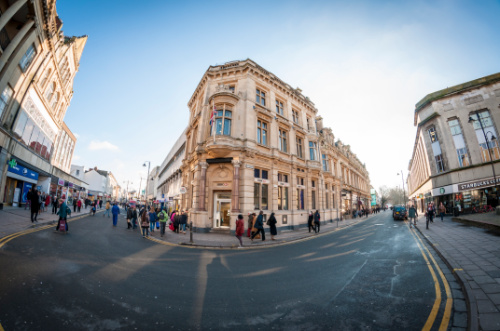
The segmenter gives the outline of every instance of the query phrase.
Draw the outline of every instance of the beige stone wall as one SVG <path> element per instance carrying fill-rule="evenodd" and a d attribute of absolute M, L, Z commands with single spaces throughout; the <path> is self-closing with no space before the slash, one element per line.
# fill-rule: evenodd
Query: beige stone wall
<path fill-rule="evenodd" d="M 233 201 L 239 200 L 237 205 L 232 206 L 231 229 L 238 213 L 247 214 L 254 211 L 254 168 L 268 170 L 268 209 L 265 213 L 275 212 L 280 227 L 296 227 L 306 225 L 308 212 L 312 209 L 312 192 L 315 192 L 316 208 L 321 212 L 323 222 L 338 218 L 342 188 L 368 199 L 370 186 L 368 172 L 348 146 L 336 145 L 330 129 L 326 128 L 322 131 L 316 129 L 315 122 L 317 111 L 313 103 L 298 90 L 291 87 L 249 59 L 229 66 L 212 67 L 206 72 L 188 104 L 191 114 L 187 132 L 186 153 L 182 168 L 184 185 L 189 193 L 183 195 L 183 207 L 191 209 L 191 219 L 198 228 L 210 229 L 213 225 L 214 192 L 222 190 L 232 191 Z M 214 104 L 218 110 L 224 107 L 232 111 L 231 136 L 217 135 L 215 139 L 210 134 L 209 120 Z M 297 210 L 297 175 L 304 177 L 305 210 Z M 288 210 L 278 210 L 278 187 L 288 187 Z M 257 138 L 257 120 L 267 123 L 267 144 L 259 144 Z M 279 149 L 279 129 L 286 131 L 287 147 L 286 152 Z M 309 158 L 309 142 L 316 143 L 316 158 L 313 162 Z M 256 88 L 265 93 L 265 105 L 256 102 Z M 215 158 L 232 158 L 232 163 L 205 163 Z M 328 157 L 328 171 L 322 171 L 321 156 L 324 152 Z M 339 173 L 341 166 L 349 170 L 349 178 L 343 182 Z M 297 135 L 302 139 L 302 158 L 298 157 L 296 142 Z M 328 184 L 329 205 L 326 209 L 324 184 Z M 276 113 L 276 99 L 283 105 L 283 114 Z M 278 174 L 288 175 L 288 183 L 278 182 Z M 235 185 L 234 174 L 239 171 L 239 185 Z M 298 123 L 294 121 L 294 111 L 298 118 Z M 334 208 L 332 193 L 336 199 Z M 315 188 L 310 184 L 315 180 Z M 237 162 L 239 170 L 234 169 Z M 239 196 L 233 196 L 237 190 Z M 202 166 L 206 166 L 205 174 Z"/>

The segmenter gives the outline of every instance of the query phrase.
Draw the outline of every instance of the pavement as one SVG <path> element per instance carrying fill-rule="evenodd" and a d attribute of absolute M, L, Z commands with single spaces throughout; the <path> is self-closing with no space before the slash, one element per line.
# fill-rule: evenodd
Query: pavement
<path fill-rule="evenodd" d="M 446 216 L 443 222 L 438 218 L 425 230 L 425 219 L 422 215 L 418 221 L 417 230 L 435 250 L 455 276 L 466 295 L 468 318 L 468 330 L 500 330 L 500 216 L 492 213 L 464 215 L 457 217 Z M 239 245 L 238 240 L 232 235 L 225 233 L 203 233 L 191 232 L 177 234 L 167 229 L 164 237 L 160 237 L 160 231 L 156 229 L 148 239 L 168 245 L 180 245 L 194 247 L 216 249 L 236 249 Z M 261 248 L 289 243 L 300 240 L 307 240 L 317 236 L 347 228 L 372 217 L 371 215 L 367 217 L 330 222 L 322 224 L 320 233 L 309 232 L 307 228 L 279 231 L 276 240 L 271 240 L 270 234 L 266 232 L 266 240 L 256 239 L 252 242 L 246 236 L 246 231 L 243 240 L 244 249 Z M 50 210 L 42 213 L 38 217 L 39 223 L 33 225 L 30 220 L 30 211 L 23 208 L 6 206 L 0 212 L 0 240 L 12 234 L 55 223 L 57 218 Z M 72 213 L 71 221 L 88 215 L 90 209 Z M 118 226 L 126 227 L 124 210 L 122 208 Z M 103 217 L 99 214 L 105 209 L 97 210 L 96 217 Z M 390 211 L 380 213 L 390 215 Z"/>
<path fill-rule="evenodd" d="M 417 229 L 420 233 L 435 250 L 453 273 L 465 292 L 468 309 L 468 330 L 500 330 L 500 216 L 491 211 L 491 213 L 463 215 L 456 217 L 446 216 L 442 222 L 438 216 L 430 225 L 429 229 L 425 229 L 425 217 L 419 217 Z"/>

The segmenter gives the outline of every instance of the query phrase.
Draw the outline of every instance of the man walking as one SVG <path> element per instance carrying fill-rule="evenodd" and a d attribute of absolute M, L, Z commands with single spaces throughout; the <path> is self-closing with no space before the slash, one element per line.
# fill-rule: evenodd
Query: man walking
<path fill-rule="evenodd" d="M 432 203 L 429 203 L 426 212 L 426 229 L 429 229 L 429 223 L 432 222 L 433 222 L 434 213 L 434 209 Z"/>
<path fill-rule="evenodd" d="M 157 214 L 158 219 L 160 223 L 160 229 L 161 237 L 163 237 L 165 233 L 165 229 L 168 217 L 168 216 L 167 212 L 163 209 Z"/>
<path fill-rule="evenodd" d="M 104 218 L 107 213 L 109 219 L 110 216 L 110 212 L 112 210 L 110 210 L 111 208 L 109 200 L 106 202 L 105 209 L 105 213 L 104 211 L 103 216 Z"/>
<path fill-rule="evenodd" d="M 416 226 L 416 219 L 418 216 L 418 214 L 416 209 L 414 205 L 411 205 L 409 209 L 408 215 L 409 221 L 409 225 L 411 229 L 412 227 L 412 219 L 413 221 L 413 226 L 417 227 Z"/>
<path fill-rule="evenodd" d="M 115 202 L 112 208 L 111 212 L 113 216 L 113 226 L 116 227 L 117 225 L 118 215 L 120 214 L 120 210 L 116 202 Z"/>
<path fill-rule="evenodd" d="M 54 196 L 53 194 L 52 199 L 52 212 L 53 214 L 57 214 L 58 204 L 58 200 L 55 194 Z"/>
<path fill-rule="evenodd" d="M 319 233 L 320 231 L 320 215 L 319 210 L 316 210 L 315 214 L 314 215 L 315 232 L 315 233 Z"/>
<path fill-rule="evenodd" d="M 262 241 L 265 241 L 265 233 L 263 225 L 263 211 L 261 210 L 255 222 L 254 227 L 258 230 L 251 235 L 251 241 L 253 242 L 254 237 L 258 234 L 261 233 Z"/>

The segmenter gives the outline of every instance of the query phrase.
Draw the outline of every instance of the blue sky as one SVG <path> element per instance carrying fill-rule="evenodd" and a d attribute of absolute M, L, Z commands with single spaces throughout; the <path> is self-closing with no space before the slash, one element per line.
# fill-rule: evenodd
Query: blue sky
<path fill-rule="evenodd" d="M 129 179 L 137 190 L 141 176 L 146 177 L 145 161 L 151 161 L 152 166 L 161 164 L 173 144 L 188 124 L 187 103 L 208 66 L 249 58 L 294 87 L 298 87 L 315 103 L 326 127 L 331 127 L 336 138 L 351 146 L 352 150 L 367 167 L 373 187 L 401 185 L 400 171 L 407 174 L 416 132 L 413 122 L 414 105 L 426 95 L 440 89 L 499 72 L 500 1 L 251 1 L 201 1 L 59 0 L 56 7 L 66 36 L 89 36 L 74 84 L 75 93 L 65 119 L 69 127 L 78 137 L 73 164 L 113 171 L 120 183 Z"/>

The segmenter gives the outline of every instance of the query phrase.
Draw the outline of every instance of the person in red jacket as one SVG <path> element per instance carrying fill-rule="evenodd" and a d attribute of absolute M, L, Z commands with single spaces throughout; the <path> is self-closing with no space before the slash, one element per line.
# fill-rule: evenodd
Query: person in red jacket
<path fill-rule="evenodd" d="M 236 221 L 236 228 L 235 235 L 238 240 L 239 240 L 240 244 L 239 248 L 242 248 L 243 246 L 242 240 L 242 236 L 244 232 L 244 228 L 243 215 L 239 213 L 238 218 Z"/>

